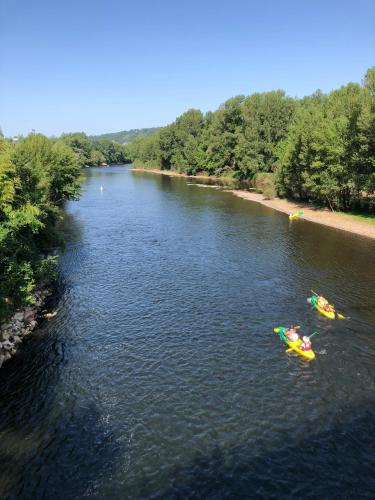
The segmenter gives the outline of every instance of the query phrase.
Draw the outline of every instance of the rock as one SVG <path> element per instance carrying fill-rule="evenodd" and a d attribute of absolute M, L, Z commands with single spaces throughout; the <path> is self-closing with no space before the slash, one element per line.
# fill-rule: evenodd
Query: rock
<path fill-rule="evenodd" d="M 22 312 L 18 312 L 14 315 L 13 319 L 19 322 L 23 321 L 24 317 L 24 313 Z"/>
<path fill-rule="evenodd" d="M 35 308 L 27 308 L 24 313 L 24 319 L 25 323 L 29 323 L 36 319 L 37 311 Z"/>
<path fill-rule="evenodd" d="M 4 350 L 8 351 L 12 349 L 14 346 L 14 344 L 8 340 L 4 342 L 3 342 L 2 346 Z"/>
<path fill-rule="evenodd" d="M 46 297 L 52 295 L 52 290 L 48 288 L 40 288 L 33 294 L 35 303 L 27 307 L 22 311 L 16 312 L 8 323 L 2 323 L 0 326 L 0 368 L 4 362 L 12 357 L 16 352 L 17 348 L 16 346 L 22 342 L 23 337 L 27 336 L 34 330 L 38 323 L 37 318 L 43 306 Z M 53 317 L 57 314 L 57 310 L 48 314 L 45 310 L 47 318 Z"/>
<path fill-rule="evenodd" d="M 22 325 L 21 321 L 15 320 L 17 321 L 14 321 L 12 325 L 12 330 L 10 331 L 14 332 L 18 332 L 22 327 Z"/>
<path fill-rule="evenodd" d="M 47 313 L 43 316 L 48 319 L 50 319 L 56 316 L 58 312 L 58 310 L 55 310 L 55 311 L 48 313 Z"/>
<path fill-rule="evenodd" d="M 30 331 L 34 329 L 37 325 L 37 321 L 36 320 L 32 320 L 29 324 L 29 329 Z"/>

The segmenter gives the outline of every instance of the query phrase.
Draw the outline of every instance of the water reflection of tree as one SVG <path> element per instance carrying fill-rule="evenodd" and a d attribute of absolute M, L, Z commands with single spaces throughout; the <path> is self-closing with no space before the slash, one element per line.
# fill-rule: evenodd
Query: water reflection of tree
<path fill-rule="evenodd" d="M 372 264 L 375 247 L 373 242 L 341 231 L 311 223 L 304 223 L 298 228 L 292 228 L 296 251 L 304 257 L 305 263 L 323 280 L 322 285 L 327 281 L 333 281 L 332 289 L 339 289 L 336 291 L 347 290 L 347 280 L 350 275 L 351 290 L 361 289 L 361 293 L 371 293 L 369 283 L 375 282 L 375 268 Z M 350 262 L 350 269 L 347 267 Z"/>

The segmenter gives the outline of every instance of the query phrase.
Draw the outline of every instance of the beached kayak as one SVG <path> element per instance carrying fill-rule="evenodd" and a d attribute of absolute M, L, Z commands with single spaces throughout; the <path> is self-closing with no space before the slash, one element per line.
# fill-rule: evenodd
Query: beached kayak
<path fill-rule="evenodd" d="M 274 328 L 274 332 L 279 334 L 279 335 L 281 339 L 287 346 L 298 354 L 306 359 L 311 360 L 315 359 L 315 354 L 313 350 L 305 351 L 301 349 L 300 348 L 300 347 L 302 343 L 301 339 L 295 342 L 291 341 L 286 337 L 284 333 L 286 329 L 283 327 L 276 327 L 278 328 Z"/>
<path fill-rule="evenodd" d="M 336 315 L 334 311 L 327 311 L 320 307 L 318 303 L 317 297 L 315 295 L 311 297 L 310 301 L 314 308 L 318 310 L 321 314 L 330 319 L 335 319 Z"/>
<path fill-rule="evenodd" d="M 300 216 L 303 215 L 304 212 L 303 211 L 299 211 L 289 215 L 289 219 L 291 220 L 295 220 L 299 219 Z"/>

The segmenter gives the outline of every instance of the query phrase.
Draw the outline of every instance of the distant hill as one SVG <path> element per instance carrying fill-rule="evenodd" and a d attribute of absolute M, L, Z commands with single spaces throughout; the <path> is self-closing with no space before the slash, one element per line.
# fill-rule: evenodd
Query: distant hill
<path fill-rule="evenodd" d="M 142 136 L 151 135 L 157 133 L 160 129 L 160 127 L 151 128 L 133 129 L 128 131 L 124 131 L 112 133 L 100 134 L 102 135 L 89 136 L 90 139 L 97 140 L 101 140 L 103 139 L 113 141 L 122 144 L 128 144 L 136 138 Z"/>

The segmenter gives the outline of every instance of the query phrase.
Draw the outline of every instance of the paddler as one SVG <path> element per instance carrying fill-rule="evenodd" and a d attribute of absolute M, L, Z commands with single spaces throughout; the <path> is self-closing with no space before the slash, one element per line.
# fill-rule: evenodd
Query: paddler
<path fill-rule="evenodd" d="M 302 343 L 299 347 L 301 350 L 306 351 L 311 351 L 312 349 L 310 338 L 307 336 L 303 336 L 302 339 Z"/>
<path fill-rule="evenodd" d="M 289 341 L 295 342 L 299 340 L 299 336 L 296 330 L 298 328 L 296 327 L 291 326 L 288 330 L 285 331 L 285 334 Z"/>
<path fill-rule="evenodd" d="M 321 296 L 318 296 L 317 298 L 317 302 L 319 307 L 327 312 L 335 312 L 334 307 L 328 303 L 327 299 Z"/>
<path fill-rule="evenodd" d="M 327 303 L 324 307 L 324 310 L 327 312 L 335 312 L 335 310 L 333 306 Z"/>
<path fill-rule="evenodd" d="M 328 303 L 327 299 L 326 299 L 322 296 L 317 296 L 317 302 L 319 307 L 323 309 L 328 305 Z"/>

